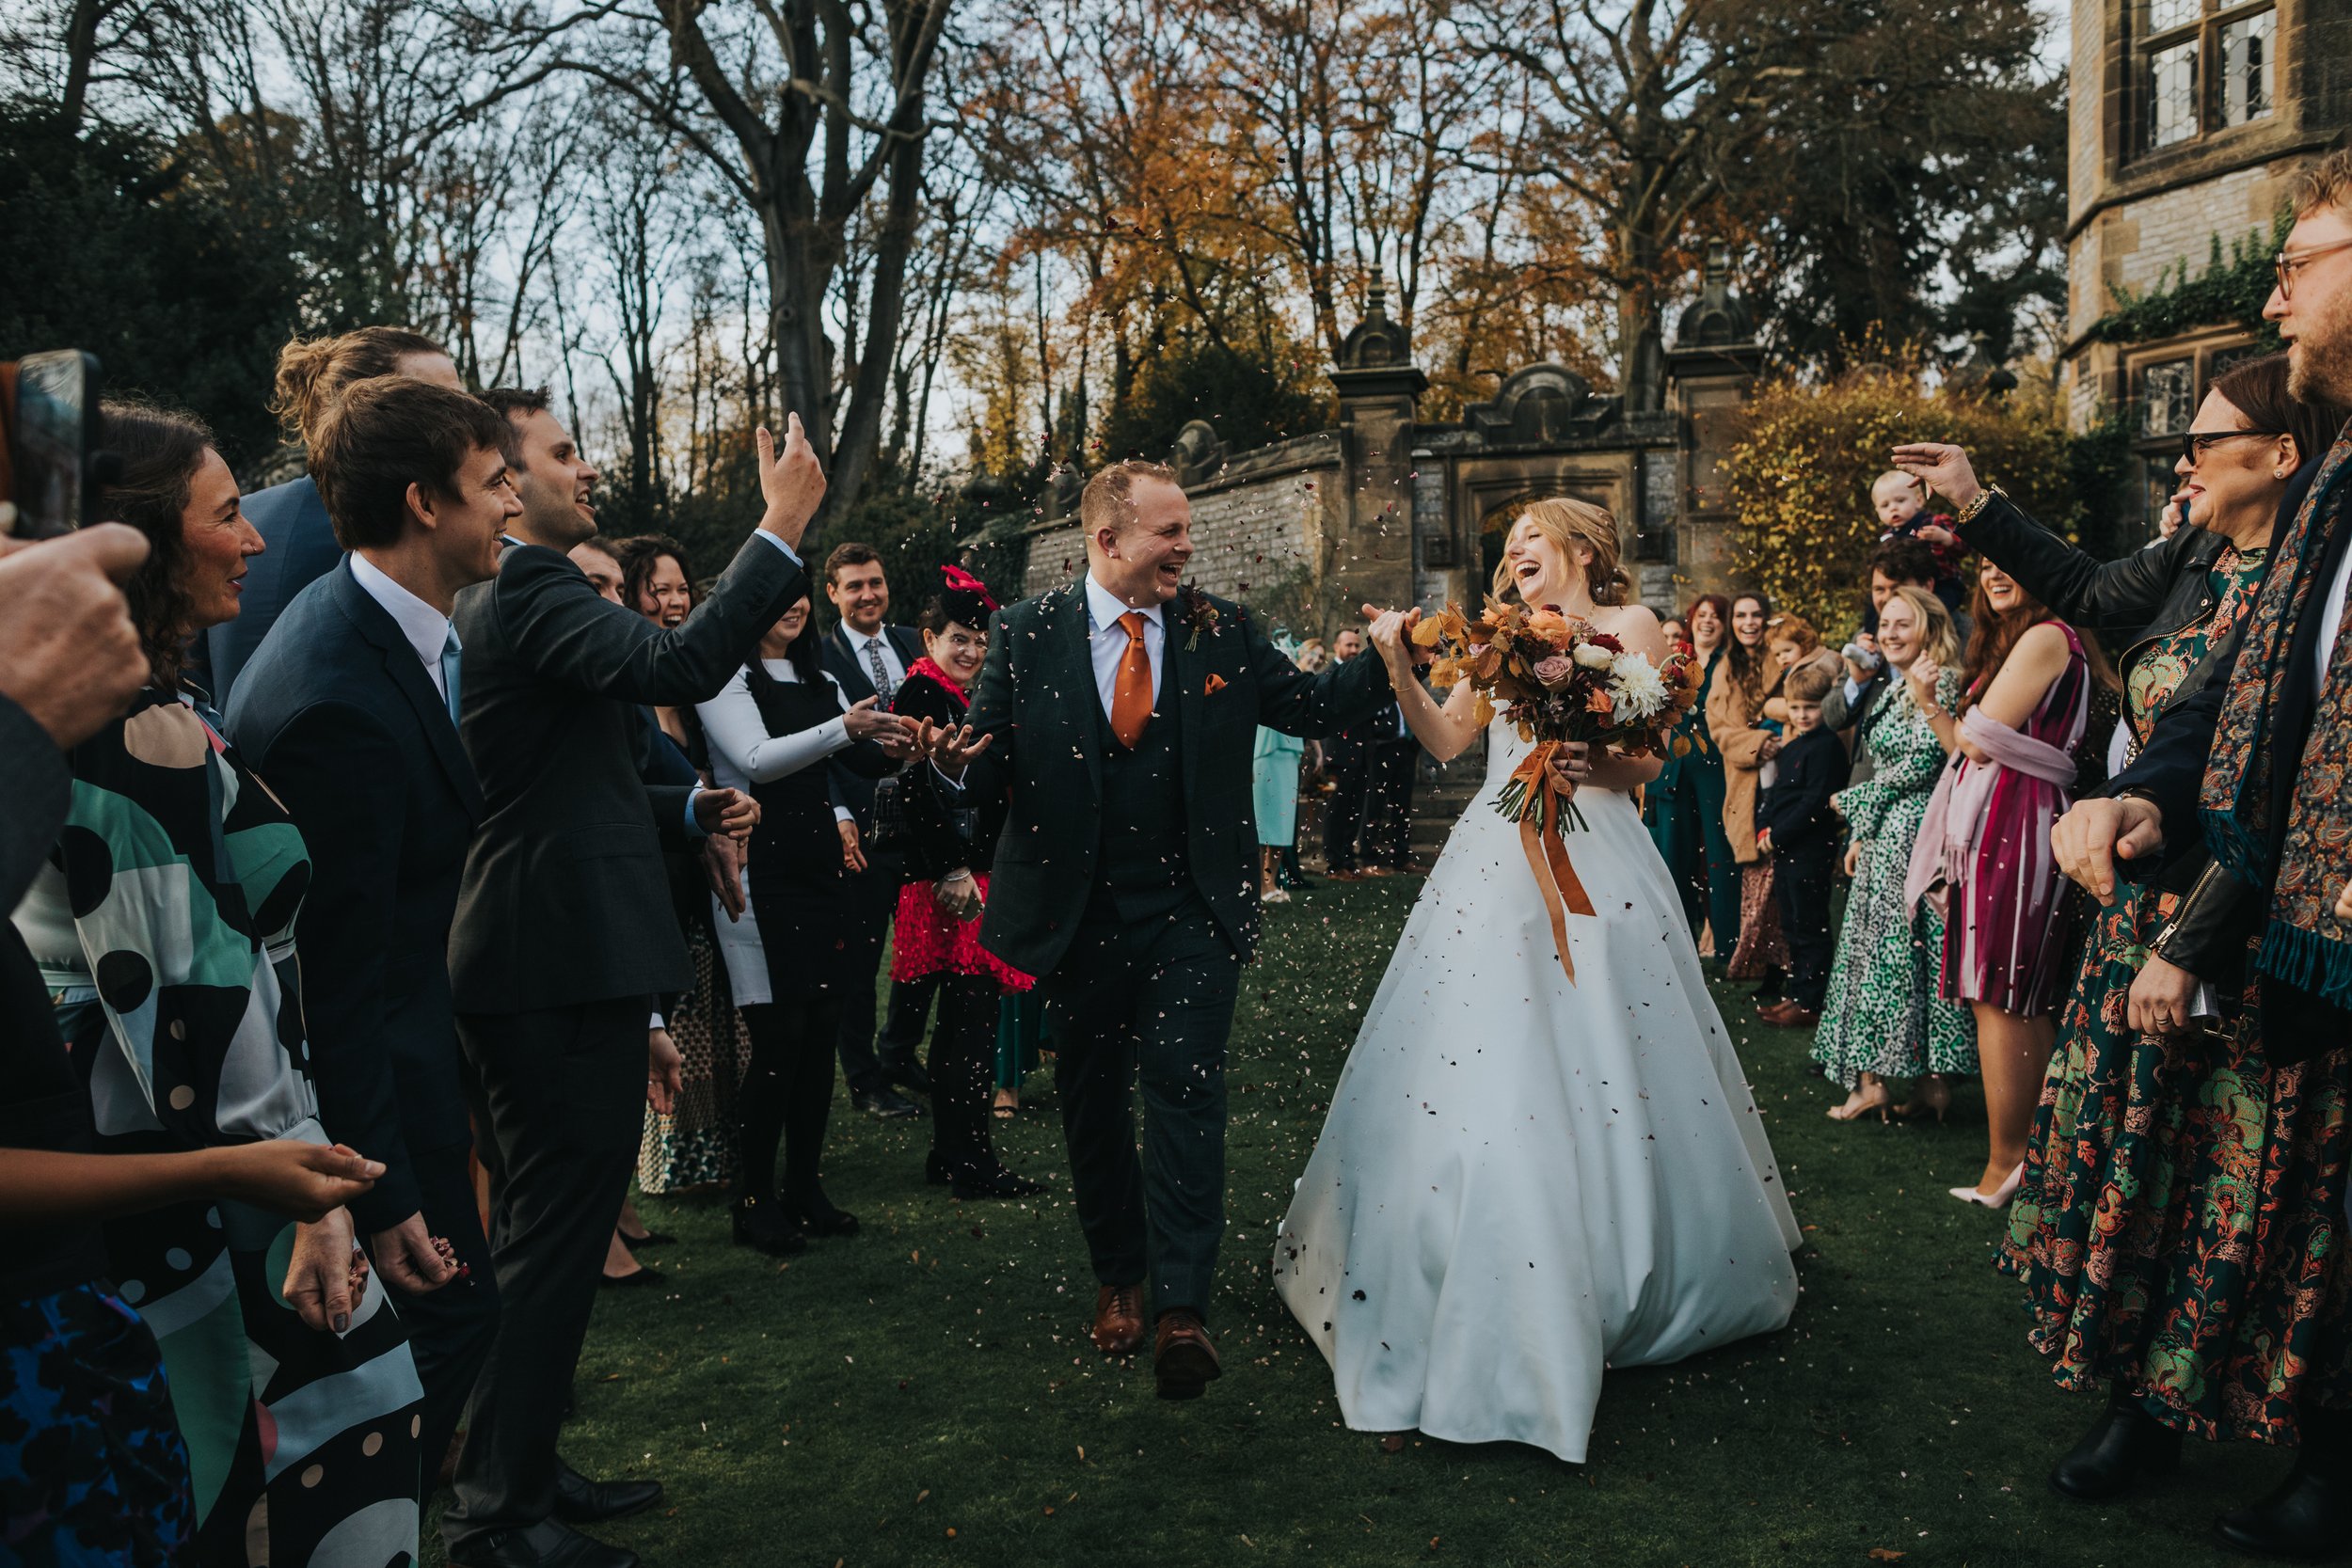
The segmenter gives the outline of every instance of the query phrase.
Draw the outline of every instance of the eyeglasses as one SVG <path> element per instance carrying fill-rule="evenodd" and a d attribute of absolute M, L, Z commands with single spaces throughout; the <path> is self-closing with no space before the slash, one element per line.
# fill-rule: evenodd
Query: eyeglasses
<path fill-rule="evenodd" d="M 2246 430 L 2216 433 L 2186 433 L 2181 438 L 2181 457 L 2193 468 L 2199 466 L 2206 450 L 2219 442 L 2243 438 L 2275 439 L 2287 433 L 2261 430 Z"/>
<path fill-rule="evenodd" d="M 2281 300 L 2291 300 L 2294 275 L 2315 258 L 2352 247 L 2352 239 L 2312 247 L 2294 257 L 2282 250 L 2274 256 L 2274 265 Z"/>

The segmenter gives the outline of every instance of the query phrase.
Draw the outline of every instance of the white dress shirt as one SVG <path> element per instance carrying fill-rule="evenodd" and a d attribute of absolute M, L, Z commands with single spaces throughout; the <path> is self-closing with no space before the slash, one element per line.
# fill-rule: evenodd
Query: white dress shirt
<path fill-rule="evenodd" d="M 905 681 L 906 667 L 887 634 L 886 626 L 871 635 L 860 633 L 844 622 L 840 625 L 838 631 L 861 673 L 870 675 L 869 647 L 877 648 L 894 687 Z"/>
<path fill-rule="evenodd" d="M 1145 618 L 1143 640 L 1155 707 L 1160 687 L 1161 657 L 1166 639 L 1164 605 L 1130 607 L 1097 583 L 1089 574 L 1083 581 L 1089 611 L 1090 654 L 1099 696 L 1106 717 L 1113 712 L 1118 672 L 1129 644 L 1129 636 L 1120 622 L 1121 616 L 1132 610 Z"/>
<path fill-rule="evenodd" d="M 419 657 L 430 681 L 446 705 L 448 696 L 441 658 L 453 628 L 450 618 L 397 582 L 362 554 L 354 551 L 349 557 L 354 580 L 391 617 Z"/>

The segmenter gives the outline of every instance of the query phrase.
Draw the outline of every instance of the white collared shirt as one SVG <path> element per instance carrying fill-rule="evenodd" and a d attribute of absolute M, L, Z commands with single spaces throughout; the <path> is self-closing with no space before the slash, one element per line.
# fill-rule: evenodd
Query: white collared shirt
<path fill-rule="evenodd" d="M 1118 672 L 1130 641 L 1126 630 L 1120 624 L 1120 617 L 1131 610 L 1144 617 L 1143 644 L 1148 662 L 1154 706 L 1160 688 L 1161 657 L 1165 642 L 1165 605 L 1130 607 L 1098 584 L 1089 573 L 1083 580 L 1089 611 L 1090 656 L 1100 700 L 1106 717 L 1113 713 Z"/>
<path fill-rule="evenodd" d="M 906 675 L 905 665 L 888 636 L 886 626 L 871 635 L 860 633 L 844 622 L 840 627 L 840 632 L 861 673 L 870 675 L 869 646 L 878 648 L 894 687 L 904 682 Z"/>
<path fill-rule="evenodd" d="M 453 629 L 450 618 L 397 582 L 362 554 L 355 552 L 348 557 L 355 580 L 392 619 L 420 658 L 434 688 L 446 704 L 448 694 L 441 659 Z"/>

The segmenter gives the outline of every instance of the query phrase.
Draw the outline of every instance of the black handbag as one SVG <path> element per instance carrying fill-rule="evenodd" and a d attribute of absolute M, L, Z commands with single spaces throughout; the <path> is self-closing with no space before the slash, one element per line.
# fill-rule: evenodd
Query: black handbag
<path fill-rule="evenodd" d="M 908 819 L 907 803 L 902 787 L 906 776 L 903 772 L 886 777 L 878 782 L 873 800 L 870 833 L 866 842 L 871 849 L 904 852 L 914 847 L 914 833 Z M 977 836 L 979 816 L 976 806 L 961 806 L 944 811 L 944 824 L 968 850 Z"/>

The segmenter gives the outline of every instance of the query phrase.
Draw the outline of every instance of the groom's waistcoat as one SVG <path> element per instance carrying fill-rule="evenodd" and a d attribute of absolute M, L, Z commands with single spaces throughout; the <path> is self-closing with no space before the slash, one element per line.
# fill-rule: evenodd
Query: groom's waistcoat
<path fill-rule="evenodd" d="M 1189 879 L 1180 711 L 1170 677 L 1175 660 L 1163 654 L 1161 687 L 1154 713 L 1133 750 L 1119 744 L 1098 702 L 1092 705 L 1097 721 L 1094 728 L 1102 764 L 1101 831 L 1097 878 L 1112 893 L 1163 890 L 1182 885 Z"/>

